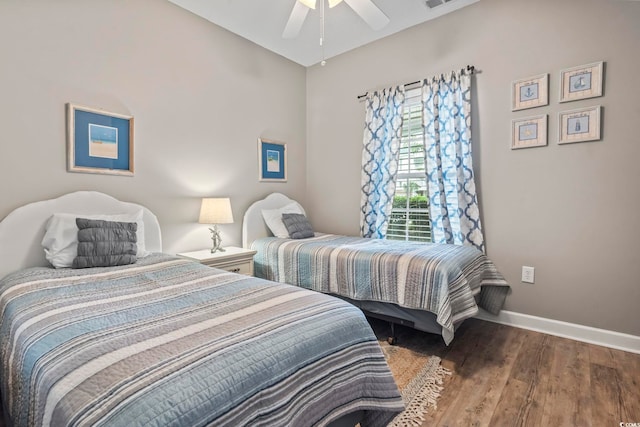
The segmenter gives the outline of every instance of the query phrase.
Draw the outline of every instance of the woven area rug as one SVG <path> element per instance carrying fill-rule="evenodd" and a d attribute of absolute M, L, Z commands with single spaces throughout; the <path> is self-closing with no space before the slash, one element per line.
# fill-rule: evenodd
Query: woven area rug
<path fill-rule="evenodd" d="M 433 336 L 430 337 L 419 331 L 396 328 L 398 344 L 392 346 L 387 341 L 389 331 L 388 324 L 374 319 L 370 321 L 379 341 L 390 368 L 403 397 L 405 404 L 405 410 L 394 418 L 388 427 L 420 426 L 424 420 L 424 416 L 431 408 L 435 409 L 437 405 L 437 400 L 443 389 L 443 379 L 452 372 L 441 366 L 441 360 L 438 356 L 429 355 L 426 349 L 428 340 L 433 340 Z"/>

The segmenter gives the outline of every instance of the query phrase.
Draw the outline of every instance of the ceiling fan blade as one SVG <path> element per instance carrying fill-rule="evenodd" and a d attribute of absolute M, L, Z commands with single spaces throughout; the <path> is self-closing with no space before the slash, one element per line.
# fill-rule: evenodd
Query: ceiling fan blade
<path fill-rule="evenodd" d="M 316 7 L 316 0 L 297 0 L 301 3 L 302 3 L 311 9 L 315 9 Z"/>
<path fill-rule="evenodd" d="M 373 30 L 380 30 L 390 22 L 389 18 L 370 0 L 344 0 Z"/>
<path fill-rule="evenodd" d="M 309 8 L 298 1 L 296 1 L 294 5 L 286 25 L 282 34 L 282 39 L 292 39 L 298 37 L 298 33 L 299 34 L 305 19 L 306 19 L 309 12 Z"/>
<path fill-rule="evenodd" d="M 295 0 L 295 3 L 286 26 L 282 35 L 283 38 L 293 38 L 297 37 L 299 33 L 309 11 L 309 8 L 300 2 Z"/>

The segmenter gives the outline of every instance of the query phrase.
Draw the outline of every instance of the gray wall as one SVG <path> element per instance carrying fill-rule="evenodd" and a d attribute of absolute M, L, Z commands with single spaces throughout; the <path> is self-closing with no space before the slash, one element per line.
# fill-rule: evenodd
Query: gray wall
<path fill-rule="evenodd" d="M 307 69 L 307 172 L 308 206 L 314 225 L 320 230 L 351 234 L 359 232 L 360 168 L 364 106 L 355 97 L 371 89 L 417 80 L 471 64 L 481 71 L 475 77 L 475 113 L 473 117 L 474 161 L 488 253 L 514 288 L 506 303 L 508 310 L 631 334 L 640 335 L 640 228 L 638 222 L 640 207 L 640 144 L 636 127 L 640 119 L 637 78 L 640 67 L 640 2 L 585 0 L 483 0 L 474 5 L 329 60 L 326 66 Z M 605 97 L 559 104 L 559 73 L 561 69 L 602 60 L 606 61 Z M 557 146 L 558 111 L 594 105 L 603 105 L 603 137 L 601 141 Z M 510 112 L 511 81 L 543 73 L 550 73 L 550 106 L 516 112 Z M 549 147 L 510 151 L 510 127 L 512 118 L 549 113 Z M 519 282 L 522 264 L 536 267 L 536 283 L 532 285 Z"/>
<path fill-rule="evenodd" d="M 77 190 L 99 190 L 121 199 L 144 204 L 158 215 L 163 230 L 164 250 L 168 252 L 200 249 L 211 244 L 207 226 L 197 224 L 200 196 L 230 196 L 236 224 L 220 226 L 226 244 L 240 244 L 241 217 L 251 202 L 275 190 L 283 191 L 304 201 L 305 181 L 305 72 L 304 68 L 224 30 L 166 1 L 150 0 L 74 0 L 40 1 L 0 0 L 0 207 L 0 219 L 20 205 Z M 127 177 L 66 173 L 65 105 L 69 102 L 135 116 L 135 177 Z M 288 142 L 289 178 L 287 183 L 258 183 L 257 137 L 263 137 Z"/>

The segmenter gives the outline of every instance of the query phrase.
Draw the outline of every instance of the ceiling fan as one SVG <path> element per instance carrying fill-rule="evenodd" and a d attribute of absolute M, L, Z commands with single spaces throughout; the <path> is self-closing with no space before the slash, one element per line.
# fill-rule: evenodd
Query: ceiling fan
<path fill-rule="evenodd" d="M 389 18 L 370 0 L 344 0 L 345 3 L 351 7 L 372 29 L 377 30 L 381 29 L 389 23 Z M 317 0 L 297 0 L 295 3 L 286 26 L 282 35 L 283 38 L 293 38 L 297 37 L 310 9 L 315 9 Z M 343 0 L 328 0 L 329 7 L 331 8 L 342 2 Z M 324 2 L 324 0 L 319 1 Z"/>

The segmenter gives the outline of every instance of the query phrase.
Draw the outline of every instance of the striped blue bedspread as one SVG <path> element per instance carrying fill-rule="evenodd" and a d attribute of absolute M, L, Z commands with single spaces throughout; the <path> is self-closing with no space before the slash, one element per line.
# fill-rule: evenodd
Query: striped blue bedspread
<path fill-rule="evenodd" d="M 207 267 L 185 259 L 155 253 L 131 266 L 79 270 L 34 268 L 9 275 L 0 281 L 0 320 L 2 397 L 8 425 L 23 426 L 265 426 L 302 426 L 323 425 L 354 410 L 365 410 L 368 422 L 375 423 L 404 409 L 401 397 L 375 336 L 359 310 L 338 299 L 302 289 Z"/>
<path fill-rule="evenodd" d="M 317 234 L 312 238 L 296 240 L 271 237 L 256 240 L 251 247 L 258 251 L 254 258 L 256 276 L 325 293 L 343 296 L 354 300 L 390 303 L 406 308 L 430 311 L 436 315 L 436 320 L 443 330 L 443 340 L 448 344 L 453 339 L 455 323 L 478 313 L 478 305 L 495 314 L 502 308 L 509 288 L 507 283 L 491 261 L 480 251 L 473 247 L 350 237 L 328 234 Z"/>

